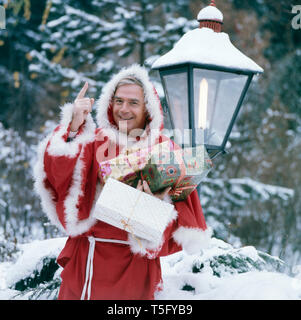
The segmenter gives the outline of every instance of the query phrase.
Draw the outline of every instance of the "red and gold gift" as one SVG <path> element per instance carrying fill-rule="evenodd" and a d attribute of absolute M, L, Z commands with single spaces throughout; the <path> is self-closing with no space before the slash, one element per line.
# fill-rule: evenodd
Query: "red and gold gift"
<path fill-rule="evenodd" d="M 116 158 L 100 163 L 100 167 L 99 174 L 101 179 L 105 183 L 109 177 L 113 178 L 136 188 L 139 180 L 144 180 L 148 182 L 150 188 L 153 193 L 162 191 L 168 187 L 172 187 L 170 194 L 173 201 L 178 201 L 185 200 L 187 196 L 191 193 L 206 176 L 212 167 L 212 163 L 203 145 L 192 148 L 174 148 L 169 140 L 145 149 L 134 150 L 129 150 L 121 154 Z"/>

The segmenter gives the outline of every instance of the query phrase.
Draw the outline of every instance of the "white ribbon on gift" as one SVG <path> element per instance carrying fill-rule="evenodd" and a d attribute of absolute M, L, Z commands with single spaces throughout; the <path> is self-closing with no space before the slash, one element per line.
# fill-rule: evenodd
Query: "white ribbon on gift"
<path fill-rule="evenodd" d="M 84 286 L 82 291 L 81 300 L 84 300 L 87 293 L 87 300 L 90 300 L 91 294 L 91 288 L 93 273 L 93 261 L 94 257 L 95 245 L 96 241 L 101 242 L 124 244 L 129 245 L 128 241 L 112 239 L 98 238 L 92 237 L 94 236 L 90 236 L 88 237 L 89 243 L 89 249 L 86 266 L 86 270 L 85 281 Z"/>

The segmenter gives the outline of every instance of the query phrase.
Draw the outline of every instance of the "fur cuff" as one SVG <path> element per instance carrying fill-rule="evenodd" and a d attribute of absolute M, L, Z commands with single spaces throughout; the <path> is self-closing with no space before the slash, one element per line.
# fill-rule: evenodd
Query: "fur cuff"
<path fill-rule="evenodd" d="M 168 203 L 173 204 L 173 202 L 170 196 L 168 194 L 164 196 L 166 197 L 163 198 L 163 202 L 164 201 Z"/>
<path fill-rule="evenodd" d="M 155 251 L 159 250 L 160 248 L 160 243 L 154 243 L 150 241 L 143 239 L 135 237 L 131 234 L 128 235 L 128 240 L 130 247 L 131 252 L 134 254 L 138 254 L 142 256 L 146 256 L 151 259 L 151 258 L 155 258 Z M 148 250 L 154 251 L 153 252 L 153 254 L 151 254 Z"/>
<path fill-rule="evenodd" d="M 61 118 L 60 125 L 58 130 L 54 132 L 53 136 L 51 137 L 49 146 L 47 150 L 51 156 L 67 156 L 73 158 L 78 154 L 80 145 L 93 141 L 95 137 L 95 132 L 96 126 L 90 114 L 87 116 L 82 132 L 79 132 L 77 136 L 70 142 L 66 142 L 65 136 L 68 132 L 69 126 L 72 120 L 73 110 L 73 103 L 66 103 L 61 109 Z"/>
<path fill-rule="evenodd" d="M 189 254 L 195 254 L 208 247 L 209 245 L 212 234 L 212 229 L 208 228 L 205 230 L 198 228 L 185 227 L 181 226 L 173 233 L 173 238 L 177 244 L 178 244 Z"/>
<path fill-rule="evenodd" d="M 131 234 L 129 232 L 128 236 L 128 240 L 130 245 L 131 252 L 135 254 L 139 254 L 143 256 L 147 256 L 147 258 L 152 259 L 156 258 L 158 253 L 161 249 L 166 239 L 164 237 L 164 232 L 161 237 L 161 238 L 154 242 L 139 238 L 135 237 Z M 178 214 L 176 210 L 173 210 L 170 216 L 170 218 L 168 222 L 168 227 L 172 221 L 176 220 Z"/>

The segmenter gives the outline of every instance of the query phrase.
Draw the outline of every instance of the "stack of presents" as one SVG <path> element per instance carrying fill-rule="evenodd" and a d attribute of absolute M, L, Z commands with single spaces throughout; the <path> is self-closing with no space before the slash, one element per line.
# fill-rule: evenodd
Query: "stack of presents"
<path fill-rule="evenodd" d="M 128 149 L 112 159 L 99 163 L 99 174 L 104 185 L 101 193 L 96 203 L 94 214 L 96 218 L 131 233 L 138 238 L 154 241 L 161 237 L 169 221 L 174 207 L 170 202 L 164 201 L 145 192 L 140 191 L 136 188 L 138 184 L 139 180 L 147 182 L 152 193 L 161 192 L 170 187 L 169 196 L 173 202 L 185 200 L 190 193 L 198 186 L 212 168 L 212 163 L 204 145 L 200 145 L 195 147 L 186 147 L 182 148 L 176 145 L 170 140 L 142 149 L 132 150 Z"/>

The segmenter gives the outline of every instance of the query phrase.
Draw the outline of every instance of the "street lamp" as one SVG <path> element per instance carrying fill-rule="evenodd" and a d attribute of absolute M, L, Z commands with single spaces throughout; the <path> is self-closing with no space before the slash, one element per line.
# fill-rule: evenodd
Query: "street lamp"
<path fill-rule="evenodd" d="M 153 63 L 152 68 L 159 71 L 168 107 L 171 123 L 174 130 L 179 130 L 183 133 L 187 128 L 189 133 L 189 143 L 193 146 L 204 143 L 211 158 L 225 152 L 226 144 L 242 104 L 244 98 L 254 75 L 264 72 L 262 68 L 236 48 L 230 41 L 228 34 L 220 31 L 223 23 L 223 15 L 216 7 L 215 2 L 211 1 L 210 5 L 202 9 L 198 14 L 199 28 L 189 31 L 175 44 L 174 48 L 159 58 Z"/>

